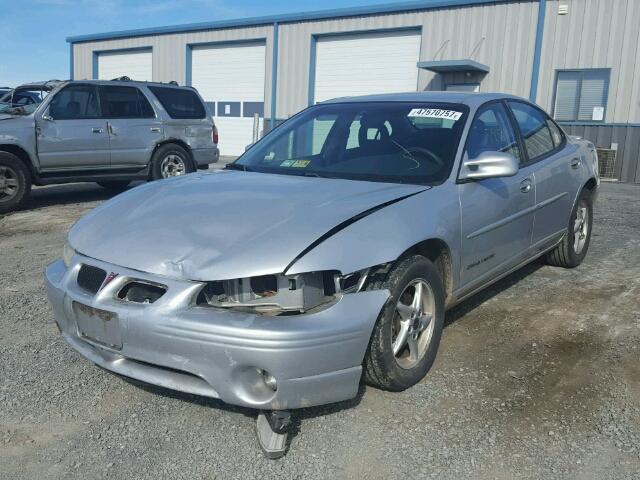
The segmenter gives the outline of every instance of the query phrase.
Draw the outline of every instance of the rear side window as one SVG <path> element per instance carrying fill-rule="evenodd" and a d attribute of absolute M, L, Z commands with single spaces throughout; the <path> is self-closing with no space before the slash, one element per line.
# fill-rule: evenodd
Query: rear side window
<path fill-rule="evenodd" d="M 66 87 L 58 93 L 53 98 L 49 107 L 49 114 L 52 118 L 57 120 L 80 119 L 94 119 L 100 117 L 97 87 L 93 85 L 71 85 Z"/>
<path fill-rule="evenodd" d="M 151 106 L 146 98 L 139 89 L 135 87 L 119 86 L 103 86 L 101 90 L 102 109 L 103 117 L 108 118 L 154 118 L 155 114 Z"/>
<path fill-rule="evenodd" d="M 193 90 L 153 86 L 149 88 L 157 98 L 172 119 L 201 119 L 206 117 L 206 111 L 204 106 L 197 95 Z"/>
<path fill-rule="evenodd" d="M 555 122 L 549 118 L 547 118 L 547 126 L 549 127 L 551 134 L 555 147 L 558 147 L 562 145 L 564 141 L 564 136 L 562 132 Z"/>
<path fill-rule="evenodd" d="M 530 161 L 534 161 L 552 152 L 555 148 L 551 133 L 547 124 L 545 116 L 541 111 L 527 104 L 518 102 L 508 102 L 514 115 L 524 141 L 525 147 Z"/>

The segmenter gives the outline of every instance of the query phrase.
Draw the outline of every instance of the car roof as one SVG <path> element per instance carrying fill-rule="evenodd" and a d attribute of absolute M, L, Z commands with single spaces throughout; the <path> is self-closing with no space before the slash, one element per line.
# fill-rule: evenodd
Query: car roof
<path fill-rule="evenodd" d="M 100 85 L 112 85 L 125 86 L 138 85 L 157 86 L 193 89 L 193 87 L 184 85 L 180 85 L 175 82 L 166 82 L 143 81 L 121 78 L 110 80 L 98 80 L 94 79 L 80 80 L 70 80 L 66 83 L 79 83 L 86 84 L 88 83 Z"/>
<path fill-rule="evenodd" d="M 321 103 L 355 103 L 378 102 L 414 102 L 455 103 L 464 104 L 473 107 L 477 107 L 489 101 L 501 99 L 512 99 L 525 100 L 519 97 L 502 93 L 451 92 L 443 91 L 425 91 L 423 92 L 413 92 L 386 94 L 381 94 L 361 96 L 343 97 L 329 100 Z"/>

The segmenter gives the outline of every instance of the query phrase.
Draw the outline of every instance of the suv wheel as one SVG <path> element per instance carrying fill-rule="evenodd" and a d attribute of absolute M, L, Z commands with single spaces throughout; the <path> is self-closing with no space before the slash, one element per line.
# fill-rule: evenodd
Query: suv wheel
<path fill-rule="evenodd" d="M 0 152 L 0 214 L 5 213 L 14 209 L 29 195 L 31 188 L 31 178 L 28 170 L 21 160 L 13 154 L 6 152 Z"/>
<path fill-rule="evenodd" d="M 157 149 L 152 158 L 151 177 L 154 180 L 164 179 L 184 175 L 195 171 L 192 160 L 186 150 L 178 145 L 174 144 L 166 144 Z"/>
<path fill-rule="evenodd" d="M 371 385 L 385 390 L 400 391 L 408 388 L 419 382 L 429 371 L 436 357 L 444 321 L 444 294 L 443 283 L 437 268 L 432 262 L 422 256 L 417 255 L 403 259 L 392 269 L 384 280 L 372 282 L 368 289 L 388 289 L 391 293 L 391 297 L 382 310 L 374 328 L 364 363 L 364 378 Z"/>

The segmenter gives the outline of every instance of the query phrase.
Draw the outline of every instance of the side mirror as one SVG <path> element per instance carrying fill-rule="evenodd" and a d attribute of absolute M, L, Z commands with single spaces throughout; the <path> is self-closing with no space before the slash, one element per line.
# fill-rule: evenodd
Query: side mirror
<path fill-rule="evenodd" d="M 253 142 L 245 146 L 245 152 L 249 150 L 255 143 Z"/>
<path fill-rule="evenodd" d="M 476 158 L 464 160 L 462 165 L 459 180 L 477 180 L 490 178 L 507 177 L 516 175 L 519 169 L 518 160 L 512 155 L 508 153 L 488 151 L 482 153 Z"/>
<path fill-rule="evenodd" d="M 41 118 L 42 120 L 51 122 L 55 120 L 54 119 L 50 114 L 49 109 L 48 107 L 45 112 L 42 114 Z"/>

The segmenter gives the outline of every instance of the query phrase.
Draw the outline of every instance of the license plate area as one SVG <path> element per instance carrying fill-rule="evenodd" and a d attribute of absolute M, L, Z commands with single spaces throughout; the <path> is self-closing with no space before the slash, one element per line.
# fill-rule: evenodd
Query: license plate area
<path fill-rule="evenodd" d="M 122 350 L 122 335 L 119 320 L 117 314 L 85 305 L 74 301 L 72 307 L 74 314 L 79 335 L 83 338 L 110 348 L 118 350 Z"/>

